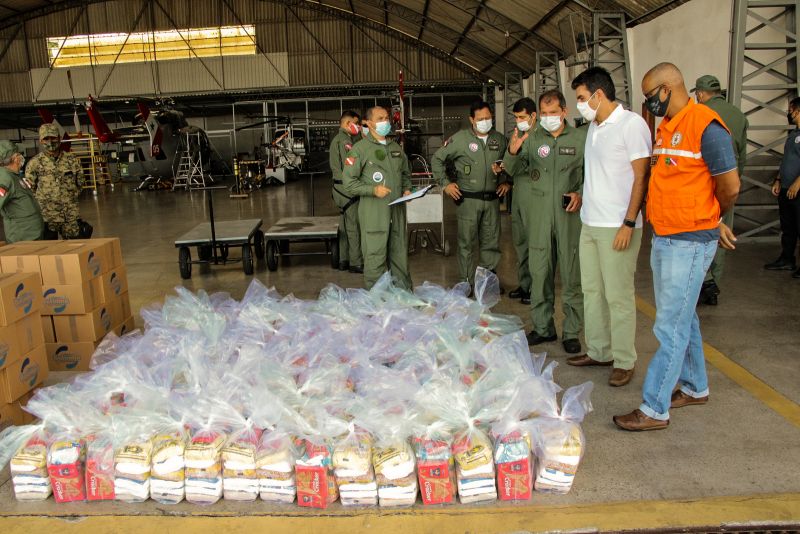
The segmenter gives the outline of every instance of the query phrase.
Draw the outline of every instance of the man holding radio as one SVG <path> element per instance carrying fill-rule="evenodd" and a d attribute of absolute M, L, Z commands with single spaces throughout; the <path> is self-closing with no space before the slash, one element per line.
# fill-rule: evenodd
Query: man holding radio
<path fill-rule="evenodd" d="M 560 91 L 552 90 L 542 94 L 538 100 L 540 127 L 522 134 L 515 128 L 504 162 L 506 171 L 520 181 L 526 170 L 530 196 L 529 255 L 532 331 L 527 335 L 529 346 L 557 340 L 554 318 L 555 300 L 555 268 L 559 266 L 561 276 L 563 309 L 565 316 L 563 327 L 563 345 L 566 352 L 575 354 L 581 351 L 579 333 L 583 326 L 583 299 L 581 287 L 578 248 L 581 226 L 579 212 L 582 202 L 584 146 L 586 139 L 586 129 L 570 126 L 566 120 L 567 110 L 565 97 Z"/>

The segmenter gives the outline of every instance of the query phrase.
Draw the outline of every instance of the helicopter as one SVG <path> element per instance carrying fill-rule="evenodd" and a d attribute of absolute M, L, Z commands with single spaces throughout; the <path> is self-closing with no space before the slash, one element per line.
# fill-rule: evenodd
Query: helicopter
<path fill-rule="evenodd" d="M 97 101 L 90 95 L 84 106 L 96 135 L 102 143 L 119 145 L 118 156 L 121 160 L 127 157 L 128 175 L 140 178 L 141 183 L 134 189 L 138 191 L 171 187 L 179 154 L 186 149 L 187 143 L 195 145 L 194 137 L 191 142 L 186 134 L 199 134 L 199 147 L 191 147 L 200 150 L 202 161 L 211 163 L 213 149 L 205 131 L 195 126 L 189 125 L 182 112 L 174 109 L 174 101 L 167 99 L 151 101 L 161 109 L 154 113 L 144 98 L 135 98 L 138 112 L 130 126 L 111 129 L 98 109 Z"/>

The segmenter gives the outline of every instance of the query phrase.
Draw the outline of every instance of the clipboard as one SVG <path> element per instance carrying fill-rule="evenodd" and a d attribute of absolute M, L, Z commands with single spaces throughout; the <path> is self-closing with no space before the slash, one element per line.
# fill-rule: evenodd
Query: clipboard
<path fill-rule="evenodd" d="M 394 201 L 388 204 L 389 206 L 396 205 L 414 200 L 423 197 L 434 187 L 434 183 L 423 188 L 409 195 L 401 197 Z"/>

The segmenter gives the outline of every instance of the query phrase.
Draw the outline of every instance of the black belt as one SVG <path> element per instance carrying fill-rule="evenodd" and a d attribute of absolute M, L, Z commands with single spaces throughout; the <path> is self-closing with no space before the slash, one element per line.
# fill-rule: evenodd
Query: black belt
<path fill-rule="evenodd" d="M 343 181 L 342 180 L 338 180 L 334 179 L 333 182 L 334 185 L 343 185 Z"/>
<path fill-rule="evenodd" d="M 477 199 L 479 200 L 490 201 L 495 200 L 499 198 L 496 192 L 474 192 L 460 191 L 463 198 Z"/>

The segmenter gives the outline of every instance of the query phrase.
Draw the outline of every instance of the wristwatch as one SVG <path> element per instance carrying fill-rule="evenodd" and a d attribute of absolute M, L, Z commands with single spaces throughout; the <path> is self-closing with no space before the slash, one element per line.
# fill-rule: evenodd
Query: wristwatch
<path fill-rule="evenodd" d="M 636 222 L 635 220 L 625 219 L 623 223 L 626 226 L 630 228 L 635 228 L 636 226 Z"/>

